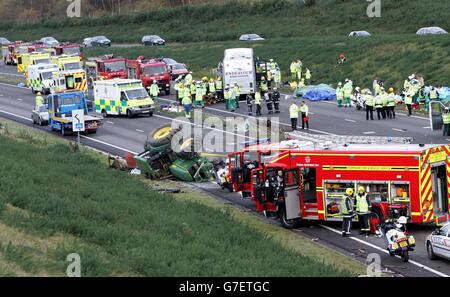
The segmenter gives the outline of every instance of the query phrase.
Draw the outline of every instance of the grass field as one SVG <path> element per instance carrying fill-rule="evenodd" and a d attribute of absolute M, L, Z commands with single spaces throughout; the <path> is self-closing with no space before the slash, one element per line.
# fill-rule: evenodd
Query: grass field
<path fill-rule="evenodd" d="M 100 276 L 115 275 L 163 276 L 349 276 L 364 273 L 363 266 L 335 252 L 230 207 L 225 208 L 206 196 L 185 188 L 185 193 L 173 196 L 156 192 L 147 185 L 148 181 L 141 181 L 122 172 L 106 169 L 104 158 L 99 154 L 86 151 L 74 151 L 62 140 L 44 133 L 26 129 L 0 119 L 1 127 L 0 134 L 0 239 L 0 275 L 64 275 L 67 263 L 65 259 L 68 254 L 75 252 L 81 255 L 82 275 Z"/>
<path fill-rule="evenodd" d="M 450 39 L 445 36 L 432 36 L 420 37 L 413 35 L 384 35 L 367 38 L 326 37 L 281 38 L 268 40 L 262 42 L 246 43 L 233 41 L 217 42 L 177 43 L 159 47 L 148 47 L 110 48 L 106 49 L 90 48 L 86 49 L 86 55 L 90 56 L 108 53 L 112 53 L 130 58 L 134 58 L 143 54 L 148 57 L 161 56 L 172 57 L 190 66 L 197 78 L 206 75 L 212 75 L 212 71 L 223 57 L 223 49 L 235 47 L 254 47 L 256 56 L 263 58 L 274 58 L 280 65 L 283 72 L 283 80 L 289 80 L 289 65 L 292 60 L 300 57 L 304 65 L 312 71 L 312 79 L 317 82 L 334 84 L 347 78 L 352 79 L 357 86 L 371 87 L 375 77 L 385 80 L 386 85 L 394 85 L 398 88 L 402 87 L 404 79 L 412 73 L 422 74 L 425 78 L 427 83 L 435 85 L 450 85 Z M 338 66 L 337 60 L 340 53 L 344 53 L 348 59 L 347 63 Z"/>
<path fill-rule="evenodd" d="M 43 36 L 54 35 L 57 39 L 81 42 L 86 36 L 103 34 L 109 36 L 114 42 L 139 42 L 144 34 L 159 34 L 171 42 L 213 41 L 236 40 L 240 34 L 254 32 L 268 38 L 318 36 L 347 36 L 352 30 L 368 30 L 375 34 L 400 34 L 415 33 L 420 27 L 435 25 L 450 29 L 450 21 L 448 17 L 448 0 L 423 1 L 419 0 L 381 0 L 381 18 L 368 18 L 367 11 L 368 2 L 359 0 L 317 0 L 315 5 L 305 6 L 301 0 L 259 0 L 250 4 L 245 1 L 230 1 L 224 5 L 211 4 L 194 6 L 188 6 L 152 11 L 145 11 L 129 15 L 107 16 L 96 18 L 80 18 L 70 19 L 65 17 L 64 13 L 51 19 L 36 23 L 19 24 L 4 21 L 0 26 L 0 36 L 4 35 L 11 39 L 34 40 Z"/>

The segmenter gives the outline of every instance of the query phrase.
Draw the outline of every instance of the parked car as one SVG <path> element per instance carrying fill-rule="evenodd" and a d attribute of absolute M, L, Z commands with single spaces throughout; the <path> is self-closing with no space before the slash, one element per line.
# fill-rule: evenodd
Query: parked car
<path fill-rule="evenodd" d="M 11 43 L 9 40 L 3 37 L 0 37 L 0 45 L 7 45 Z"/>
<path fill-rule="evenodd" d="M 163 61 L 169 66 L 176 64 L 177 64 L 179 63 L 175 60 L 171 58 L 163 58 Z"/>
<path fill-rule="evenodd" d="M 242 41 L 257 41 L 266 40 L 257 34 L 244 34 L 240 36 L 239 40 Z"/>
<path fill-rule="evenodd" d="M 141 41 L 144 46 L 152 45 L 164 45 L 166 41 L 157 35 L 145 35 L 147 36 L 143 36 L 142 41 Z"/>
<path fill-rule="evenodd" d="M 34 124 L 37 124 L 41 126 L 46 125 L 48 125 L 49 118 L 48 107 L 46 104 L 39 106 L 32 111 L 31 118 L 32 119 Z"/>
<path fill-rule="evenodd" d="M 371 34 L 369 32 L 365 31 L 353 31 L 347 36 L 351 37 L 356 36 L 371 36 Z"/>
<path fill-rule="evenodd" d="M 84 39 L 83 43 L 84 47 L 91 47 L 95 46 L 100 47 L 107 46 L 111 46 L 111 40 L 110 40 L 104 36 L 96 36 L 94 37 L 89 37 Z"/>
<path fill-rule="evenodd" d="M 179 78 L 177 77 L 181 76 L 183 77 L 188 74 L 189 72 L 186 65 L 182 63 L 177 63 L 169 65 L 168 65 L 170 69 L 171 77 L 173 79 Z"/>
<path fill-rule="evenodd" d="M 433 260 L 439 257 L 446 258 L 444 259 L 450 260 L 450 223 L 448 223 L 441 228 L 435 230 L 432 234 L 428 236 L 426 242 L 427 252 L 429 259 Z"/>
<path fill-rule="evenodd" d="M 445 30 L 439 27 L 425 27 L 420 29 L 415 33 L 418 35 L 434 35 L 445 34 L 449 34 Z"/>
<path fill-rule="evenodd" d="M 44 37 L 40 39 L 40 43 L 41 41 L 43 45 L 46 46 L 51 47 L 60 45 L 59 44 L 59 42 L 53 37 Z"/>

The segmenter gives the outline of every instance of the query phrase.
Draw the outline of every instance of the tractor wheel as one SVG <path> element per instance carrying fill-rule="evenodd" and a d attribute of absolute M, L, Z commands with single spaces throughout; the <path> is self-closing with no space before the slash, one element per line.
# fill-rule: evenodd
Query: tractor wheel
<path fill-rule="evenodd" d="M 173 136 L 179 131 L 180 131 L 181 127 L 175 128 L 177 129 L 173 129 L 171 124 L 165 124 L 155 129 L 149 134 L 147 138 L 146 145 L 148 147 L 153 147 L 155 148 L 163 146 L 170 144 Z"/>
<path fill-rule="evenodd" d="M 172 142 L 174 142 L 173 145 L 178 146 L 177 155 L 180 159 L 190 160 L 198 156 L 198 152 L 200 152 L 202 148 L 202 138 L 200 137 L 190 137 L 186 139 L 184 139 L 182 134 L 176 134 L 180 136 L 175 137 Z"/>

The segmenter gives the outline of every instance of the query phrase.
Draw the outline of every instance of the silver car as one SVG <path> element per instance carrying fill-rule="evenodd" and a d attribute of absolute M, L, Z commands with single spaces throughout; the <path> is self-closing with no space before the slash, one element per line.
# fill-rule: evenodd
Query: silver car
<path fill-rule="evenodd" d="M 240 36 L 239 40 L 242 41 L 259 41 L 266 40 L 257 34 L 244 34 Z"/>
<path fill-rule="evenodd" d="M 53 37 L 44 37 L 39 40 L 44 44 L 44 46 L 50 47 L 54 46 L 58 46 L 59 44 L 59 42 Z"/>
<path fill-rule="evenodd" d="M 450 223 L 448 223 L 441 228 L 435 230 L 432 234 L 428 236 L 426 241 L 427 247 L 427 251 L 429 259 L 433 260 L 437 258 L 437 257 L 441 257 L 450 260 Z"/>
<path fill-rule="evenodd" d="M 32 119 L 34 124 L 37 124 L 41 126 L 48 125 L 49 118 L 48 107 L 46 104 L 39 106 L 32 111 L 31 118 Z"/>

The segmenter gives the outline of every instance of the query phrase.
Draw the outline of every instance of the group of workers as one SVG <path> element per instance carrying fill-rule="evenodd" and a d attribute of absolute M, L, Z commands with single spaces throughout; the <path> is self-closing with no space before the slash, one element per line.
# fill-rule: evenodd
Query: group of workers
<path fill-rule="evenodd" d="M 373 94 L 369 89 L 362 90 L 358 87 L 353 88 L 353 83 L 350 79 L 346 79 L 343 85 L 340 81 L 336 89 L 337 107 L 350 107 L 352 99 L 362 107 L 365 107 L 366 113 L 366 120 L 374 120 L 374 111 L 377 111 L 377 120 L 395 119 L 396 96 L 393 88 L 392 87 L 386 92 L 382 84 L 378 83 L 374 86 L 374 90 Z"/>
<path fill-rule="evenodd" d="M 342 236 L 348 236 L 351 234 L 352 222 L 354 216 L 357 215 L 360 228 L 360 233 L 368 236 L 370 233 L 370 226 L 369 221 L 370 217 L 371 205 L 370 199 L 366 192 L 365 188 L 363 186 L 359 186 L 356 195 L 354 195 L 354 188 L 347 188 L 345 193 L 341 202 L 341 212 L 343 217 L 342 230 Z"/>
<path fill-rule="evenodd" d="M 224 92 L 222 80 L 220 76 L 216 79 L 204 77 L 199 81 L 193 81 L 192 72 L 190 72 L 182 79 L 181 77 L 176 79 L 174 88 L 176 92 L 176 100 L 183 106 L 185 115 L 187 118 L 191 118 L 191 112 L 192 108 L 204 108 L 206 96 L 210 96 L 213 97 L 219 101 L 223 101 L 226 95 L 228 101 L 229 92 L 229 85 L 226 86 L 226 91 Z M 228 109 L 230 102 L 226 101 Z"/>
<path fill-rule="evenodd" d="M 311 83 L 311 73 L 310 69 L 306 67 L 304 73 L 303 70 L 303 65 L 302 60 L 298 59 L 291 62 L 290 66 L 291 80 L 290 85 L 292 89 L 296 89 L 297 87 L 302 88 Z"/>
<path fill-rule="evenodd" d="M 264 91 L 262 91 L 260 86 L 260 90 L 255 91 L 251 88 L 247 93 L 246 98 L 246 102 L 248 109 L 248 115 L 253 116 L 253 106 L 255 106 L 256 117 L 262 116 L 261 110 L 262 112 L 262 101 L 264 100 L 269 114 L 280 113 L 280 101 L 281 95 L 276 86 L 271 90 L 264 88 Z"/>
<path fill-rule="evenodd" d="M 300 112 L 302 123 L 302 128 L 300 129 L 305 130 L 303 129 L 309 130 L 309 108 L 305 101 L 303 100 L 299 107 L 294 101 L 289 108 L 289 112 L 291 123 L 291 127 L 293 131 L 297 130 L 297 126 L 299 114 Z"/>

